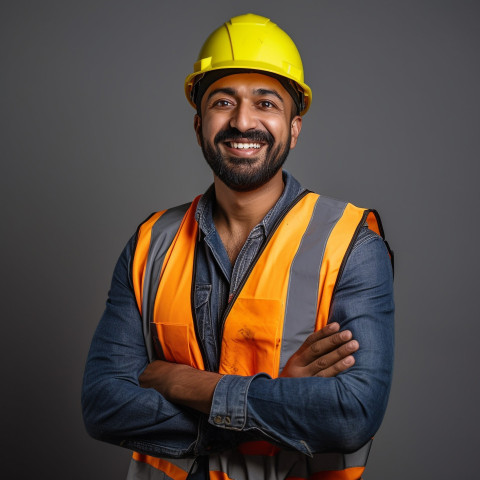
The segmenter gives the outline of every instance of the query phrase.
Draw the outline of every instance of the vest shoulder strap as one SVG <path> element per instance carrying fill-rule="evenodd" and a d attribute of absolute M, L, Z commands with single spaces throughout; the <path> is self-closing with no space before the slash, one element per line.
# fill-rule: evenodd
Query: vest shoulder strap
<path fill-rule="evenodd" d="M 157 357 L 154 349 L 151 328 L 151 320 L 153 313 L 155 299 L 166 255 L 174 240 L 187 211 L 196 208 L 200 196 L 193 201 L 167 210 L 163 210 L 153 214 L 137 229 L 136 244 L 132 266 L 132 279 L 138 308 L 142 316 L 144 337 L 150 362 Z"/>

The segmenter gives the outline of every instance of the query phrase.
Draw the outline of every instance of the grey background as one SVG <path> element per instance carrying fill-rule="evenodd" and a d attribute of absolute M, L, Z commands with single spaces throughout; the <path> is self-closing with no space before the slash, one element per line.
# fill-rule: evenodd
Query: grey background
<path fill-rule="evenodd" d="M 476 478 L 479 419 L 478 412 L 478 252 L 480 83 L 479 44 L 480 5 L 478 1 L 176 1 L 93 1 L 2 1 L 0 9 L 1 101 L 1 234 L 2 356 L 1 433 L 2 479 L 123 479 L 130 452 L 90 439 L 84 431 L 80 408 L 80 385 L 89 342 L 101 314 L 116 258 L 139 222 L 152 211 L 188 201 L 212 180 L 193 135 L 193 111 L 184 98 L 183 83 L 207 34 L 231 16 L 252 11 L 269 17 L 291 34 L 303 55 L 307 82 L 314 91 L 313 106 L 305 118 L 300 141 L 286 167 L 310 189 L 380 210 L 389 241 L 396 251 L 396 362 L 393 388 L 386 417 L 377 435 L 366 472 L 367 480 Z"/>

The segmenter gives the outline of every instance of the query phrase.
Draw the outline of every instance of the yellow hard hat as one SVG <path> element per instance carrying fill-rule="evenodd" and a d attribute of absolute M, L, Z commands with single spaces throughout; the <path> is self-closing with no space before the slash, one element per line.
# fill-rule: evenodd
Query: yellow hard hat
<path fill-rule="evenodd" d="M 303 64 L 299 53 L 292 39 L 281 29 L 267 18 L 252 14 L 246 14 L 234 17 L 217 29 L 208 37 L 201 49 L 197 60 L 194 65 L 194 72 L 186 77 L 185 84 L 185 94 L 192 106 L 196 109 L 194 86 L 206 73 L 226 69 L 243 69 L 259 71 L 279 76 L 290 81 L 300 96 L 300 115 L 306 114 L 312 100 L 312 91 L 304 82 Z"/>

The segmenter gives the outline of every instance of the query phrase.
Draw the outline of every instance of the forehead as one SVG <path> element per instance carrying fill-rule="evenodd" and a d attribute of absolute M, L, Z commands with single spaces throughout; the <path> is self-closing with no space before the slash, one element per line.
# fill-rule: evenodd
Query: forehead
<path fill-rule="evenodd" d="M 206 91 L 202 100 L 206 99 L 216 91 L 224 91 L 231 90 L 234 95 L 243 96 L 255 96 L 263 94 L 269 91 L 281 98 L 284 103 L 293 102 L 289 94 L 278 80 L 270 76 L 257 73 L 241 73 L 226 76 L 219 79 L 212 83 Z"/>

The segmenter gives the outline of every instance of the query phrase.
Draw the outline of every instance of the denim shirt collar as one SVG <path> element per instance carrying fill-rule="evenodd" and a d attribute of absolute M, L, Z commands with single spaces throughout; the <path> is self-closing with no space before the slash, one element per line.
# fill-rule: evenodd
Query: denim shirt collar
<path fill-rule="evenodd" d="M 304 189 L 296 179 L 291 174 L 284 170 L 283 173 L 284 189 L 280 197 L 276 203 L 267 213 L 261 222 L 252 230 L 251 234 L 261 231 L 265 237 L 268 236 L 279 216 L 293 201 Z M 213 210 L 215 199 L 215 191 L 213 183 L 202 196 L 198 203 L 195 216 L 200 228 L 206 239 L 211 238 L 216 232 L 213 217 Z"/>

